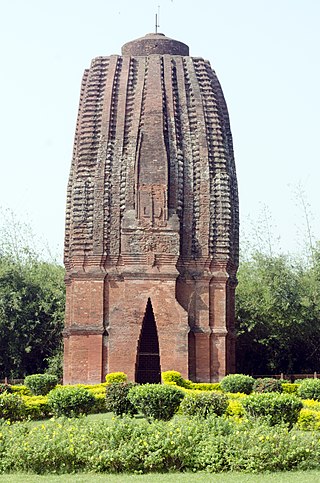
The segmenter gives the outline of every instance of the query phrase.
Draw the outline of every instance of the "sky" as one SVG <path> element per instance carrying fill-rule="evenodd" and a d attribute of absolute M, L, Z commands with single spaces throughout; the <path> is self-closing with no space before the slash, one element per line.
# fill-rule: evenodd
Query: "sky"
<path fill-rule="evenodd" d="M 221 83 L 228 106 L 233 137 L 239 188 L 241 237 L 244 250 L 249 237 L 276 250 L 293 253 L 303 250 L 308 238 L 307 221 L 310 226 L 313 239 L 320 240 L 320 206 L 319 199 L 320 159 L 319 139 L 320 135 L 320 2 L 315 0 L 157 0 L 1 0 L 0 32 L 1 73 L 0 80 L 0 129 L 1 135 L 0 164 L 0 208 L 11 210 L 20 221 L 30 224 L 40 244 L 44 243 L 62 260 L 66 188 L 70 167 L 81 80 L 84 69 L 89 67 L 92 58 L 103 55 L 119 54 L 124 43 L 154 31 L 155 14 L 160 6 L 159 32 L 190 45 L 190 55 L 209 59 Z"/>

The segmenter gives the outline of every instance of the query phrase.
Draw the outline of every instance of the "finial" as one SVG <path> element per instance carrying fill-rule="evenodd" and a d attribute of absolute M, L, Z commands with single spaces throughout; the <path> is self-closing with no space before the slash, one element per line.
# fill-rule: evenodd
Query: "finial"
<path fill-rule="evenodd" d="M 158 5 L 158 13 L 155 14 L 155 33 L 158 33 L 158 29 L 160 26 L 159 22 L 160 18 L 160 5 Z"/>

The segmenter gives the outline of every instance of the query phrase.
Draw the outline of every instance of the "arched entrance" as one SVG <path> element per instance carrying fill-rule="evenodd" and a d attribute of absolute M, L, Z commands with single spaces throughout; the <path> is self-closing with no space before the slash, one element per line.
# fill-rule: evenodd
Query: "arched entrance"
<path fill-rule="evenodd" d="M 161 383 L 161 369 L 160 364 L 159 343 L 155 319 L 150 298 L 149 297 L 147 304 L 140 335 L 138 345 L 136 367 L 136 382 L 141 383 Z"/>

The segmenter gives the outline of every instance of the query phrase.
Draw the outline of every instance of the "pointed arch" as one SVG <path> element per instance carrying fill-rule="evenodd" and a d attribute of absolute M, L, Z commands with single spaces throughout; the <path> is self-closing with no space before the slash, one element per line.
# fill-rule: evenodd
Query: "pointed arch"
<path fill-rule="evenodd" d="M 158 334 L 153 310 L 150 297 L 148 299 L 143 320 L 137 349 L 136 368 L 136 382 L 141 383 L 161 383 L 161 373 L 160 358 Z"/>

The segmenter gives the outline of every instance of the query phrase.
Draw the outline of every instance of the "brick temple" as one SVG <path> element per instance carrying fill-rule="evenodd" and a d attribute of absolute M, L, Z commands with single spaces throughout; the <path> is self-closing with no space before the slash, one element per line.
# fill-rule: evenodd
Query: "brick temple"
<path fill-rule="evenodd" d="M 130 379 L 139 382 L 160 382 L 160 371 L 175 370 L 194 381 L 217 381 L 235 369 L 234 298 L 238 260 L 238 196 L 232 139 L 227 108 L 220 84 L 208 61 L 198 57 L 190 57 L 188 45 L 157 33 L 129 42 L 122 47 L 122 54 L 95 58 L 83 76 L 71 169 L 68 186 L 65 235 L 66 299 L 66 314 L 64 336 L 64 383 L 97 383 L 104 380 L 106 373 L 123 370 Z"/>

